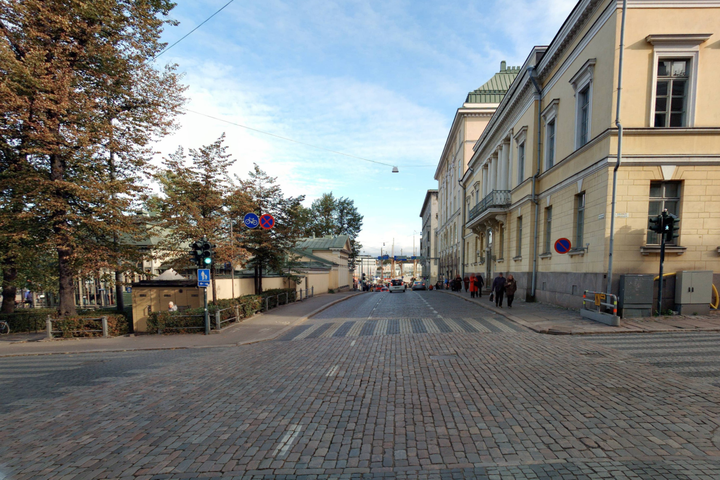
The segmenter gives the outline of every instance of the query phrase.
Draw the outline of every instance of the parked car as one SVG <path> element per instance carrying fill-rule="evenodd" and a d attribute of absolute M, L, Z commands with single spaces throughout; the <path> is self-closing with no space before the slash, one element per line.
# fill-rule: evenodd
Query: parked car
<path fill-rule="evenodd" d="M 404 292 L 406 291 L 406 287 L 404 283 L 401 279 L 392 279 L 388 288 L 390 293 L 395 292 Z"/>
<path fill-rule="evenodd" d="M 425 281 L 415 281 L 412 286 L 412 290 L 427 290 L 427 286 Z"/>

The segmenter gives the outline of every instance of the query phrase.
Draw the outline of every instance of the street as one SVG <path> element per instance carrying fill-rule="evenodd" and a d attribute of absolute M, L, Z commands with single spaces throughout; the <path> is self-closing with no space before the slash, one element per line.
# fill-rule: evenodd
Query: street
<path fill-rule="evenodd" d="M 244 346 L 65 355 L 0 357 L 0 479 L 103 478 L 506 478 L 720 478 L 720 360 L 720 337 L 717 333 L 630 335 L 558 336 L 537 334 L 479 306 L 439 291 L 363 294 L 334 305 L 272 340 Z"/>

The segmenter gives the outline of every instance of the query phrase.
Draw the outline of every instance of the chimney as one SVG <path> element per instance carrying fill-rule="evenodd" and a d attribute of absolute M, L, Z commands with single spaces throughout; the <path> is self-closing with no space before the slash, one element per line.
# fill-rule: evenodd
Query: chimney
<path fill-rule="evenodd" d="M 506 62 L 504 59 L 502 62 L 501 60 L 500 71 L 501 72 L 505 72 L 506 70 Z"/>

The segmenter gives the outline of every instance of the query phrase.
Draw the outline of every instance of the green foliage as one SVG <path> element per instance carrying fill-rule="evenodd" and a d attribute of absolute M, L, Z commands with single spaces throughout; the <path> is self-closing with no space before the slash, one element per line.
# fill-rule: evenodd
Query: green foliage
<path fill-rule="evenodd" d="M 12 333 L 33 332 L 42 331 L 46 329 L 46 319 L 55 315 L 57 311 L 53 309 L 22 309 L 10 314 L 0 314 L 0 320 L 6 321 L 9 325 Z"/>
<path fill-rule="evenodd" d="M 100 317 L 94 315 L 92 316 L 77 316 L 65 317 L 53 321 L 53 330 L 62 332 L 60 334 L 63 338 L 84 337 L 95 337 L 102 336 L 102 322 Z M 109 336 L 118 336 L 127 334 L 129 330 L 128 321 L 124 315 L 102 315 L 107 317 L 108 329 Z"/>

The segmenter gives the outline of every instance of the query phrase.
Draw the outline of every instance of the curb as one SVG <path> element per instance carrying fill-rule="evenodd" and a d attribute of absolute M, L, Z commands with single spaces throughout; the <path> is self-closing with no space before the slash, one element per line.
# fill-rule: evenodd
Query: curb
<path fill-rule="evenodd" d="M 266 338 L 262 339 L 245 342 L 240 342 L 236 344 L 237 346 L 244 345 L 248 345 L 265 341 L 272 340 L 282 335 L 296 326 L 303 323 L 308 319 L 329 308 L 337 304 L 364 293 L 366 292 L 359 292 L 336 300 L 318 308 L 304 316 L 298 319 L 275 334 Z"/>

